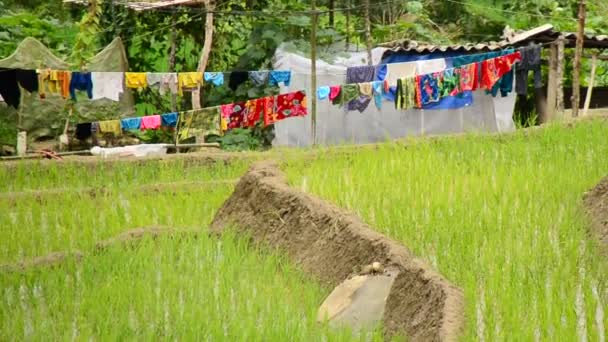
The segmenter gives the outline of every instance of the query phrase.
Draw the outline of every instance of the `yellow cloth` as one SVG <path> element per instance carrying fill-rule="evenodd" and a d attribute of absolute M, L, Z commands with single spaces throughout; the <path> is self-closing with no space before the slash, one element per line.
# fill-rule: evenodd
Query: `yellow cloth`
<path fill-rule="evenodd" d="M 228 130 L 228 124 L 226 119 L 222 117 L 220 119 L 221 132 L 222 134 Z"/>
<path fill-rule="evenodd" d="M 126 87 L 129 88 L 142 89 L 147 88 L 148 85 L 147 80 L 147 74 L 145 73 L 132 73 L 127 72 L 126 74 L 125 72 L 125 79 Z"/>
<path fill-rule="evenodd" d="M 203 74 L 200 72 L 187 72 L 183 73 L 178 73 L 178 95 L 182 96 L 184 90 L 189 90 L 198 89 L 202 82 L 203 78 Z"/>
<path fill-rule="evenodd" d="M 39 88 L 39 94 L 42 99 L 46 97 L 47 88 L 49 93 L 55 93 L 60 94 L 63 98 L 67 98 L 69 94 L 69 86 L 71 78 L 71 73 L 67 71 L 60 71 L 54 70 L 47 69 L 43 70 L 38 70 Z"/>
<path fill-rule="evenodd" d="M 372 83 L 370 82 L 366 82 L 368 83 L 359 83 L 359 89 L 360 95 L 367 96 L 371 98 L 372 96 Z"/>
<path fill-rule="evenodd" d="M 116 136 L 118 136 L 122 134 L 121 121 L 119 120 L 109 120 L 107 121 L 100 121 L 99 124 L 99 129 L 100 133 L 112 133 Z"/>

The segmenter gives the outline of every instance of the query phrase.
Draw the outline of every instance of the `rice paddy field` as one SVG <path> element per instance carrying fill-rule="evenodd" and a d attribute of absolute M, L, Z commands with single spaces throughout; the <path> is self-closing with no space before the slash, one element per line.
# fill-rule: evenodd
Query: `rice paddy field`
<path fill-rule="evenodd" d="M 60 267 L 0 274 L 0 340 L 110 340 L 137 339 L 307 341 L 383 340 L 379 329 L 358 336 L 347 330 L 336 330 L 315 322 L 317 308 L 330 291 L 308 278 L 283 255 L 249 246 L 246 237 L 228 234 L 220 238 L 200 234 L 197 238 L 145 240 L 135 247 L 116 246 L 93 254 L 95 243 L 133 228 L 159 225 L 205 232 L 215 212 L 234 189 L 234 180 L 245 172 L 252 159 L 213 164 L 179 161 L 111 164 L 24 163 L 8 167 L 0 164 L 0 265 L 53 252 L 78 249 L 87 255 L 81 263 L 69 262 Z M 405 245 L 465 292 L 466 324 L 462 340 L 499 340 L 605 341 L 608 318 L 608 261 L 599 255 L 595 241 L 588 237 L 589 222 L 582 208 L 582 195 L 608 174 L 608 121 L 597 119 L 571 125 L 557 124 L 541 129 L 500 136 L 474 135 L 384 143 L 371 147 L 348 147 L 274 151 L 258 157 L 279 159 L 292 185 L 354 212 L 374 228 Z"/>

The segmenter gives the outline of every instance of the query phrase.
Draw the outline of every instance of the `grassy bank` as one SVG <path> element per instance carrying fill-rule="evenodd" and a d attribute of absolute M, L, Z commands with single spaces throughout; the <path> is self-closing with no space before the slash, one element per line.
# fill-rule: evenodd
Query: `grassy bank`
<path fill-rule="evenodd" d="M 321 154 L 313 161 L 301 162 L 294 158 L 284 165 L 292 185 L 318 195 L 356 213 L 378 230 L 403 243 L 465 291 L 467 324 L 465 340 L 474 340 L 482 336 L 489 340 L 575 340 L 584 335 L 596 341 L 607 327 L 608 297 L 607 263 L 599 258 L 595 244 L 588 239 L 588 223 L 583 213 L 581 195 L 608 173 L 608 123 L 604 121 L 580 122 L 572 127 L 557 125 L 532 132 L 522 132 L 507 136 L 473 136 L 384 144 L 373 150 L 365 149 L 347 156 L 337 156 L 331 153 Z"/>

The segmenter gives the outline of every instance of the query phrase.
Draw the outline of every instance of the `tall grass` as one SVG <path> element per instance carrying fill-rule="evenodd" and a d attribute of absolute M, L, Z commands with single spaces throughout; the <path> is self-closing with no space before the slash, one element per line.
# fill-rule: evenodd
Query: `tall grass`
<path fill-rule="evenodd" d="M 556 125 L 541 130 L 505 136 L 472 136 L 382 144 L 375 149 L 365 149 L 341 156 L 329 151 L 312 160 L 300 161 L 295 157 L 285 163 L 291 184 L 354 211 L 379 231 L 403 243 L 465 291 L 467 323 L 464 340 L 583 340 L 596 341 L 605 334 L 608 305 L 608 263 L 599 257 L 595 243 L 588 236 L 588 222 L 583 213 L 582 195 L 608 173 L 608 122 L 591 120 L 571 127 Z"/>

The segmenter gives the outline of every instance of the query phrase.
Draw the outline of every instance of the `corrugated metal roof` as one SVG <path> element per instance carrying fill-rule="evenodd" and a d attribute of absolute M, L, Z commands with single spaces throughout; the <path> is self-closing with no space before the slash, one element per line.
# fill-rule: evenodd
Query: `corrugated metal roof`
<path fill-rule="evenodd" d="M 152 0 L 150 1 L 137 1 L 117 2 L 117 4 L 121 4 L 133 10 L 138 11 L 152 10 L 167 7 L 173 6 L 188 5 L 192 5 L 198 3 L 203 3 L 199 0 Z M 87 4 L 89 0 L 63 0 L 64 3 L 70 3 Z"/>
<path fill-rule="evenodd" d="M 385 47 L 394 52 L 408 52 L 422 54 L 429 54 L 435 52 L 485 52 L 497 50 L 512 46 L 517 46 L 526 45 L 529 41 L 534 41 L 539 43 L 552 42 L 562 35 L 567 39 L 566 46 L 574 46 L 577 34 L 572 32 L 563 32 L 555 31 L 551 24 L 546 24 L 530 30 L 514 33 L 499 42 L 492 42 L 473 44 L 474 43 L 447 45 L 438 45 L 410 40 L 401 40 L 380 44 L 381 47 Z M 597 35 L 585 34 L 585 41 L 584 46 L 587 48 L 608 48 L 608 35 Z"/>

